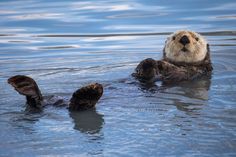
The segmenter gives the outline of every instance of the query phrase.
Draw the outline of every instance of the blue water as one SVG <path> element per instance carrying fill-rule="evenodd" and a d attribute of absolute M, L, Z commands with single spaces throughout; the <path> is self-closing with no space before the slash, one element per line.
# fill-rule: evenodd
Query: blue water
<path fill-rule="evenodd" d="M 236 36 L 236 2 L 232 0 L 191 0 L 178 0 L 174 1 L 166 0 L 132 0 L 128 1 L 122 0 L 113 1 L 105 0 L 68 1 L 24 0 L 18 1 L 0 0 L 0 149 L 0 156 L 117 156 L 197 156 L 201 157 L 220 156 L 236 156 Z M 165 40 L 169 34 L 180 29 L 189 29 L 203 34 L 209 42 L 214 69 L 212 79 L 202 79 L 173 86 L 164 86 L 159 82 L 148 87 L 140 84 L 130 76 L 137 64 L 142 60 L 151 57 L 160 60 Z M 72 93 L 77 89 L 92 82 L 102 83 L 105 91 L 103 96 L 98 103 L 95 110 L 90 111 L 69 113 L 67 109 L 48 106 L 40 113 L 32 113 L 25 111 L 25 98 L 17 93 L 6 81 L 9 77 L 20 74 L 28 75 L 35 79 L 44 95 L 57 95 L 69 99 Z"/>

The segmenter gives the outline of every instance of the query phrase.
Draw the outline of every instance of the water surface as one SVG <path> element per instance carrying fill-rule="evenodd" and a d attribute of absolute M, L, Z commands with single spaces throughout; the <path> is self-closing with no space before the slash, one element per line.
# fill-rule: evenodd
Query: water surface
<path fill-rule="evenodd" d="M 0 156 L 141 156 L 236 156 L 236 43 L 236 13 L 235 9 L 236 3 L 232 0 L 219 1 L 199 0 L 188 1 L 184 0 L 173 1 L 165 0 L 153 1 L 135 0 L 127 1 L 123 0 L 113 1 L 105 0 L 91 1 L 55 1 L 37 0 L 7 1 L 1 0 L 0 5 L 0 109 Z M 184 83 L 173 86 L 164 86 L 159 82 L 146 86 L 140 84 L 130 76 L 137 64 L 143 59 L 151 57 L 157 59 L 162 58 L 162 51 L 166 37 L 171 33 L 180 29 L 189 29 L 204 34 L 210 45 L 214 71 L 211 79 L 202 78 L 193 82 Z M 37 81 L 41 90 L 44 95 L 57 95 L 69 99 L 72 93 L 77 89 L 92 82 L 98 82 L 104 84 L 105 92 L 95 110 L 69 113 L 65 108 L 46 107 L 42 113 L 25 112 L 25 98 L 12 89 L 6 82 L 8 77 L 19 74 L 31 76 Z"/>

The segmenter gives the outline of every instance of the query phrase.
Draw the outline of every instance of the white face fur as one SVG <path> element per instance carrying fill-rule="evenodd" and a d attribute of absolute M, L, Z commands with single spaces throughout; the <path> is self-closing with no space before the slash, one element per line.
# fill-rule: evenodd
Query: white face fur
<path fill-rule="evenodd" d="M 190 31 L 178 31 L 174 33 L 170 35 L 171 36 L 167 38 L 165 45 L 164 51 L 167 59 L 168 59 L 174 62 L 194 63 L 197 62 L 202 61 L 205 57 L 207 53 L 207 42 L 200 34 Z"/>

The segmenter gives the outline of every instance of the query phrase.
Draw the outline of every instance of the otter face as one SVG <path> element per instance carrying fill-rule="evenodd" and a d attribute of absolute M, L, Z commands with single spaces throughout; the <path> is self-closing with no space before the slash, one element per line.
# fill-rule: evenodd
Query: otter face
<path fill-rule="evenodd" d="M 205 57 L 207 53 L 207 43 L 205 39 L 199 34 L 191 31 L 178 31 L 174 33 L 170 35 L 171 36 L 167 38 L 164 50 L 165 57 L 171 61 L 176 62 L 191 63 L 195 63 L 203 60 Z"/>

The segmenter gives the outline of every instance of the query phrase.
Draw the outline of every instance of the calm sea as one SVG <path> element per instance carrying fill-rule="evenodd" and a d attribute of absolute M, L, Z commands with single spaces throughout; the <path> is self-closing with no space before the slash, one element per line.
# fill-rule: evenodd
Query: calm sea
<path fill-rule="evenodd" d="M 236 156 L 236 2 L 232 0 L 141 0 L 82 0 L 78 1 L 16 0 L 0 0 L 0 7 L 0 146 L 0 156 L 6 157 L 45 156 L 126 156 L 134 157 L 149 156 L 221 157 L 228 156 Z M 214 69 L 211 79 L 202 79 L 173 86 L 163 86 L 161 82 L 148 86 L 141 85 L 130 76 L 137 64 L 145 58 L 161 59 L 163 46 L 168 35 L 173 32 L 182 29 L 187 29 L 201 33 L 209 41 Z M 47 107 L 40 113 L 25 112 L 25 98 L 17 93 L 7 82 L 8 77 L 19 74 L 28 75 L 36 80 L 44 96 L 56 95 L 69 99 L 76 89 L 93 82 L 103 83 L 105 93 L 98 103 L 95 110 L 90 111 L 70 113 L 66 108 Z"/>

